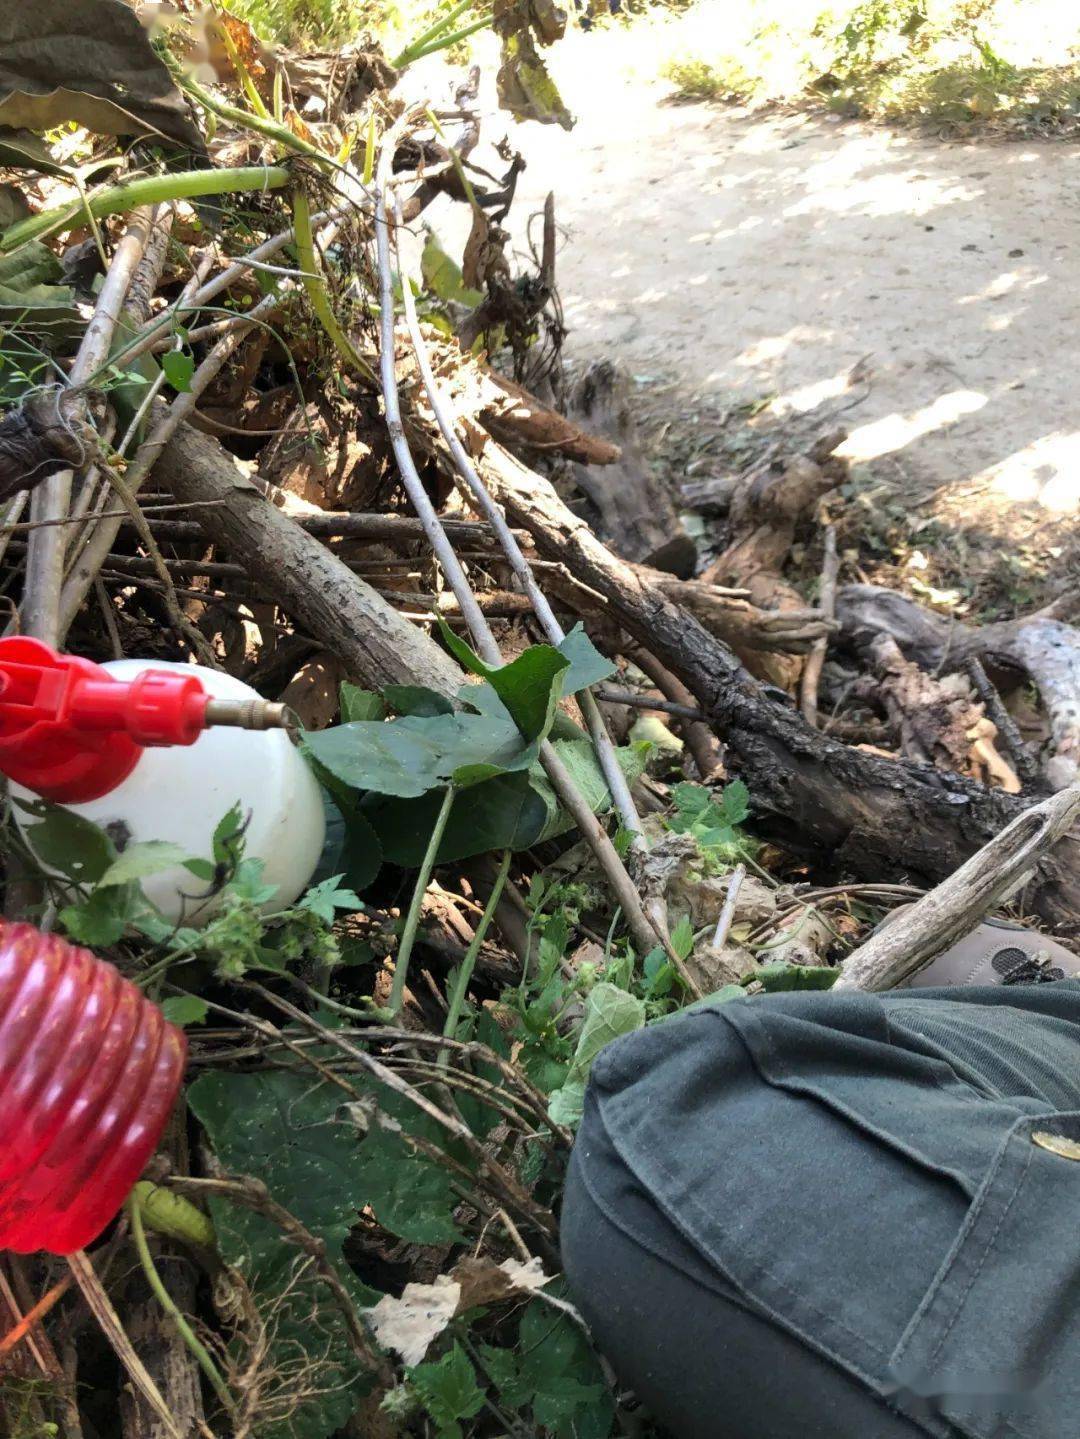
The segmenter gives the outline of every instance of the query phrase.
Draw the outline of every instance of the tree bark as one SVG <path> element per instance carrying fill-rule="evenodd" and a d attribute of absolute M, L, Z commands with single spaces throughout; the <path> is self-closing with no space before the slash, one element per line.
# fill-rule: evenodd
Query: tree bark
<path fill-rule="evenodd" d="M 420 684 L 452 697 L 463 682 L 459 667 L 425 632 L 410 623 L 331 552 L 270 503 L 242 473 L 218 442 L 183 425 L 166 447 L 155 468 L 155 476 L 185 503 L 218 502 L 195 511 L 207 536 L 234 555 L 254 581 L 276 596 L 282 606 L 321 644 L 342 659 L 353 677 L 370 684 Z"/>
<path fill-rule="evenodd" d="M 576 578 L 606 598 L 626 629 L 685 683 L 716 727 L 752 796 L 759 828 L 796 852 L 807 852 L 857 876 L 904 879 L 931 885 L 951 873 L 1025 808 L 1025 801 L 953 774 L 852 749 L 810 728 L 783 694 L 754 680 L 725 646 L 638 570 L 617 559 L 562 503 L 547 480 L 529 470 L 495 444 L 488 444 L 479 463 L 483 477 L 514 523 L 532 532 L 539 552 L 558 558 Z M 1028 892 L 1028 907 L 1052 923 L 1080 925 L 1080 849 L 1068 836 L 1040 866 Z"/>

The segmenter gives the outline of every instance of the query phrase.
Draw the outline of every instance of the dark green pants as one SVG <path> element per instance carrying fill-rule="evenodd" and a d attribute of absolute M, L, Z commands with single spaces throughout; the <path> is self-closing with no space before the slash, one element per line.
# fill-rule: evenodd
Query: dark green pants
<path fill-rule="evenodd" d="M 872 995 L 793 994 L 745 1000 L 695 1012 L 614 1043 L 597 1058 L 562 1212 L 564 1260 L 571 1291 L 616 1370 L 672 1434 L 690 1439 L 955 1439 L 1073 1439 L 1080 1434 L 1080 1158 L 1080 1044 L 1080 983 Z"/>

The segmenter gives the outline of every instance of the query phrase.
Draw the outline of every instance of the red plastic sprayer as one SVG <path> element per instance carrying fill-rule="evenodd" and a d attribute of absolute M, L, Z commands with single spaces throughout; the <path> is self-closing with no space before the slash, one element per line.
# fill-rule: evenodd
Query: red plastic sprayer
<path fill-rule="evenodd" d="M 236 725 L 257 730 L 280 726 L 286 722 L 285 707 L 259 700 L 239 702 L 214 698 L 194 670 L 146 668 L 126 680 L 111 675 L 105 668 L 78 656 L 58 653 L 39 640 L 18 636 L 0 640 L 0 773 L 48 800 L 67 804 L 84 803 L 111 792 L 134 770 L 145 747 L 192 746 L 208 725 Z"/>
<path fill-rule="evenodd" d="M 174 1104 L 185 1066 L 186 1042 L 183 1033 L 164 1019 L 161 1011 L 111 965 L 56 936 L 46 935 L 29 925 L 0 922 L 0 1249 L 68 1254 L 90 1243 L 116 1214 L 156 1146 Z"/>

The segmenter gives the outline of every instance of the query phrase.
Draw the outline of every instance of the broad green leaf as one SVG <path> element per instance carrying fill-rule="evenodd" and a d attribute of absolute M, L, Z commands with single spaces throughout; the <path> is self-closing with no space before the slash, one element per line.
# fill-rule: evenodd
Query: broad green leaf
<path fill-rule="evenodd" d="M 569 1080 L 550 1095 L 548 1103 L 548 1116 L 552 1123 L 575 1130 L 582 1120 L 584 1108 L 585 1082 L 580 1080 Z"/>
<path fill-rule="evenodd" d="M 194 356 L 185 350 L 166 352 L 162 357 L 160 363 L 167 380 L 174 390 L 182 393 L 190 391 L 192 378 L 195 368 Z"/>
<path fill-rule="evenodd" d="M 215 828 L 212 840 L 212 850 L 213 858 L 216 863 L 236 862 L 242 857 L 246 823 L 239 801 L 223 815 Z"/>
<path fill-rule="evenodd" d="M 689 817 L 701 815 L 712 803 L 712 797 L 709 791 L 702 786 L 689 783 L 679 783 L 672 788 L 672 798 L 679 813 Z"/>
<path fill-rule="evenodd" d="M 383 850 L 379 835 L 365 816 L 357 809 L 350 812 L 345 818 L 345 836 L 340 855 L 340 864 L 346 878 L 355 891 L 363 891 L 374 881 L 381 867 L 383 859 Z"/>
<path fill-rule="evenodd" d="M 20 807 L 41 818 L 41 822 L 27 828 L 26 837 L 32 850 L 43 864 L 80 884 L 91 885 L 99 881 L 117 857 L 115 846 L 103 830 L 91 821 L 61 806 L 44 801 L 20 801 Z"/>
<path fill-rule="evenodd" d="M 359 1145 L 353 1129 L 339 1121 L 340 1092 L 313 1081 L 311 1075 L 282 1070 L 253 1073 L 216 1072 L 199 1076 L 188 1091 L 188 1104 L 206 1132 L 216 1155 L 227 1172 L 262 1179 L 275 1199 L 326 1242 L 330 1261 L 340 1263 L 341 1247 L 364 1201 Z M 223 1258 L 266 1284 L 289 1268 L 295 1257 L 283 1243 L 277 1226 L 262 1216 L 222 1200 L 211 1202 Z"/>
<path fill-rule="evenodd" d="M 459 1420 L 471 1418 L 480 1411 L 484 1403 L 484 1395 L 477 1383 L 472 1364 L 461 1345 L 457 1341 L 441 1361 L 422 1364 L 408 1371 L 411 1383 L 429 1415 L 434 1422 L 438 1439 L 462 1439 L 463 1432 Z"/>
<path fill-rule="evenodd" d="M 559 1439 L 608 1439 L 614 1419 L 614 1406 L 597 1359 L 580 1329 L 566 1315 L 535 1299 L 527 1307 L 521 1321 L 518 1343 L 520 1382 L 530 1390 L 534 1424 L 547 1427 Z"/>
<path fill-rule="evenodd" d="M 403 685 L 390 685 L 383 688 L 383 697 L 390 708 L 403 715 L 429 716 L 453 713 L 454 707 L 451 701 L 444 696 L 429 688 L 423 686 Z"/>
<path fill-rule="evenodd" d="M 688 916 L 683 916 L 678 922 L 671 933 L 671 945 L 680 959 L 686 960 L 693 950 L 694 938 L 694 932 L 692 924 Z"/>
<path fill-rule="evenodd" d="M 75 334 L 84 323 L 74 303 L 74 291 L 68 285 L 53 283 L 62 278 L 62 268 L 55 254 L 39 241 L 30 241 L 9 255 L 0 256 L 0 324 L 16 326 L 59 342 Z"/>
<path fill-rule="evenodd" d="M 178 865 L 186 865 L 189 859 L 188 853 L 184 847 L 166 841 L 152 840 L 129 845 L 112 863 L 101 877 L 98 883 L 103 887 L 121 885 L 146 878 Z"/>
<path fill-rule="evenodd" d="M 413 1243 L 427 1245 L 453 1243 L 462 1238 L 453 1220 L 453 1212 L 459 1202 L 451 1185 L 450 1171 L 411 1151 L 405 1140 L 375 1124 L 361 1146 L 364 1202 L 370 1206 L 380 1224 L 400 1238 Z"/>
<path fill-rule="evenodd" d="M 481 676 L 489 683 L 527 740 L 543 739 L 550 729 L 555 709 L 562 692 L 562 677 L 570 667 L 570 660 L 548 645 L 533 645 L 506 666 L 494 667 L 487 664 L 440 618 L 440 625 L 446 645 L 464 667 Z"/>
<path fill-rule="evenodd" d="M 484 1370 L 496 1387 L 501 1403 L 510 1410 L 517 1410 L 531 1401 L 533 1390 L 521 1377 L 518 1360 L 512 1350 L 483 1343 L 478 1346 Z"/>
<path fill-rule="evenodd" d="M 646 1021 L 646 1008 L 642 1000 L 606 981 L 601 981 L 589 992 L 573 1058 L 564 1085 L 549 1098 L 549 1116 L 553 1122 L 573 1127 L 580 1121 L 583 1110 L 585 1087 L 593 1063 L 598 1053 L 609 1043 L 620 1036 L 643 1028 Z"/>
<path fill-rule="evenodd" d="M 181 995 L 167 997 L 162 1002 L 161 1007 L 166 1019 L 181 1028 L 204 1023 L 208 1013 L 208 1005 L 205 1001 L 194 995 Z"/>
<path fill-rule="evenodd" d="M 382 720 L 386 713 L 386 705 L 377 693 L 360 688 L 348 682 L 342 682 L 340 688 L 340 708 L 343 722 L 369 720 Z"/>
<path fill-rule="evenodd" d="M 572 694 L 610 677 L 616 672 L 616 667 L 596 649 L 586 633 L 582 624 L 578 622 L 558 645 L 558 651 L 571 663 L 563 678 L 563 694 Z"/>
<path fill-rule="evenodd" d="M 536 746 L 526 745 L 514 724 L 477 715 L 456 713 L 430 716 L 408 716 L 388 722 L 368 721 L 353 722 L 306 735 L 305 742 L 314 758 L 341 781 L 355 789 L 407 798 L 416 797 L 451 780 L 462 788 L 505 771 L 525 769 L 535 760 Z"/>
<path fill-rule="evenodd" d="M 582 792 L 594 813 L 603 815 L 612 809 L 612 800 L 590 740 L 552 740 L 553 748 L 568 770 L 576 786 Z M 534 787 L 544 799 L 548 810 L 548 819 L 539 838 L 539 842 L 556 837 L 574 828 L 574 822 L 560 806 L 542 771 L 535 769 L 531 775 Z M 631 746 L 617 748 L 616 755 L 628 783 L 632 785 L 644 772 L 647 747 Z"/>
<path fill-rule="evenodd" d="M 548 807 L 526 773 L 498 775 L 456 796 L 436 860 L 445 863 L 505 848 L 516 850 L 528 848 L 536 841 L 548 818 Z M 414 869 L 421 863 L 442 802 L 442 792 L 432 791 L 414 800 L 372 794 L 364 801 L 363 813 L 381 842 L 383 855 L 391 863 Z"/>
<path fill-rule="evenodd" d="M 577 1079 L 586 1079 L 593 1062 L 599 1051 L 616 1038 L 642 1028 L 646 1017 L 644 1003 L 635 996 L 605 981 L 601 981 L 594 986 L 586 999 L 585 1010 L 569 1077 Z"/>

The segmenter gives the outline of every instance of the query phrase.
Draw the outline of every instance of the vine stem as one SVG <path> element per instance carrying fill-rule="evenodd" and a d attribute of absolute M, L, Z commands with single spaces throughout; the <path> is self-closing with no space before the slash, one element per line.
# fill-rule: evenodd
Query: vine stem
<path fill-rule="evenodd" d="M 474 21 L 449 35 L 443 34 L 415 53 L 412 57 L 413 62 L 447 48 L 478 31 L 490 27 L 493 22 L 494 15 L 490 14 Z"/>
<path fill-rule="evenodd" d="M 199 1339 L 169 1293 L 156 1267 L 148 1245 L 138 1202 L 133 1192 L 126 1202 L 135 1248 L 146 1278 L 155 1296 L 176 1325 L 178 1332 L 229 1414 L 235 1413 L 236 1404 L 222 1376 L 209 1352 Z"/>
<path fill-rule="evenodd" d="M 512 855 L 509 848 L 504 850 L 491 892 L 471 942 L 459 968 L 443 1030 L 444 1037 L 451 1039 L 455 1037 L 468 988 L 482 944 L 502 894 L 508 876 Z M 449 1049 L 440 1049 L 437 1060 L 439 1068 L 446 1069 L 449 1061 Z"/>
<path fill-rule="evenodd" d="M 410 64 L 423 52 L 426 45 L 444 32 L 463 14 L 470 8 L 474 0 L 459 0 L 458 4 L 437 20 L 394 57 L 392 64 L 397 69 L 404 69 Z"/>
<path fill-rule="evenodd" d="M 395 1018 L 399 1015 L 402 1007 L 409 963 L 419 924 L 424 896 L 430 881 L 436 858 L 457 791 L 452 783 L 447 788 L 418 873 L 395 962 L 394 975 L 388 1009 Z"/>
<path fill-rule="evenodd" d="M 262 191 L 283 188 L 291 179 L 289 171 L 281 165 L 198 170 L 142 177 L 100 190 L 87 198 L 40 212 L 8 227 L 0 237 L 0 253 L 6 253 L 29 241 L 63 228 L 70 222 L 87 213 L 96 219 L 174 200 L 237 192 Z"/>
<path fill-rule="evenodd" d="M 349 366 L 373 383 L 377 382 L 374 372 L 346 336 L 333 311 L 315 251 L 310 206 L 305 192 L 298 185 L 292 195 L 295 244 L 302 274 L 302 284 L 313 311 L 328 336 Z"/>

